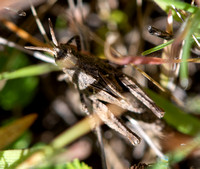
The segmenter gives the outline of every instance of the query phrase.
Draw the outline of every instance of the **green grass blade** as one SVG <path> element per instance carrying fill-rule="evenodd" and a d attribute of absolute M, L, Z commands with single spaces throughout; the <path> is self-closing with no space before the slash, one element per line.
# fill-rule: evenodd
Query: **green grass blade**
<path fill-rule="evenodd" d="M 190 23 L 190 29 L 188 29 L 188 32 L 183 45 L 182 60 L 183 62 L 181 63 L 180 72 L 180 77 L 182 86 L 187 86 L 187 83 L 185 85 L 185 81 L 186 83 L 188 78 L 188 66 L 187 59 L 189 58 L 190 54 L 191 45 L 192 39 L 191 41 L 192 35 L 196 30 L 198 28 L 200 15 L 200 10 L 197 10 L 197 12 L 195 14 L 188 23 L 189 25 Z"/>
<path fill-rule="evenodd" d="M 190 5 L 189 3 L 181 2 L 183 1 L 173 0 L 154 0 L 154 2 L 156 2 L 164 11 L 168 12 L 170 6 L 173 5 L 177 8 L 180 9 L 187 11 L 191 13 L 195 13 L 198 9 L 198 7 Z"/>
<path fill-rule="evenodd" d="M 87 117 L 85 118 L 73 126 L 62 133 L 56 138 L 53 141 L 50 145 L 51 146 L 55 149 L 59 149 L 71 143 L 75 140 L 87 133 L 91 130 L 90 121 L 89 117 Z"/>
<path fill-rule="evenodd" d="M 175 128 L 179 131 L 185 134 L 191 135 L 195 135 L 200 132 L 200 121 L 196 118 L 188 114 L 183 111 L 166 99 L 152 91 L 148 90 L 147 91 L 147 92 L 152 99 L 154 100 L 157 105 L 164 109 L 165 113 L 165 114 L 164 118 L 167 123 Z"/>
<path fill-rule="evenodd" d="M 171 40 L 167 42 L 152 48 L 147 50 L 142 53 L 143 56 L 147 55 L 162 49 L 167 46 L 173 43 L 174 40 Z"/>
<path fill-rule="evenodd" d="M 35 76 L 47 73 L 49 72 L 58 70 L 58 67 L 55 66 L 51 64 L 48 64 L 44 63 L 46 64 L 41 64 L 28 66 L 17 70 L 12 72 L 4 72 L 0 74 L 0 80 L 8 80 L 18 78 L 24 77 Z"/>

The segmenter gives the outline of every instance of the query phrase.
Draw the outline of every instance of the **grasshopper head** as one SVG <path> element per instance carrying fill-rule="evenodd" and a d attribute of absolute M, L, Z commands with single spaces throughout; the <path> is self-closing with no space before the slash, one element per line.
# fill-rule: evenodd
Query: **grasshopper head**
<path fill-rule="evenodd" d="M 24 48 L 32 50 L 44 51 L 49 53 L 53 55 L 54 55 L 56 64 L 61 68 L 71 68 L 75 67 L 76 63 L 77 63 L 77 59 L 75 50 L 72 45 L 64 44 L 58 44 L 57 39 L 56 41 L 55 33 L 54 33 L 52 24 L 50 18 L 49 20 L 49 24 L 50 32 L 52 40 L 52 47 L 41 47 L 27 46 Z"/>
<path fill-rule="evenodd" d="M 64 68 L 74 68 L 76 66 L 77 62 L 76 52 L 74 48 L 70 45 L 64 44 L 59 44 L 59 47 L 55 47 L 54 50 L 55 55 L 54 53 L 54 55 L 56 63 L 59 67 Z"/>

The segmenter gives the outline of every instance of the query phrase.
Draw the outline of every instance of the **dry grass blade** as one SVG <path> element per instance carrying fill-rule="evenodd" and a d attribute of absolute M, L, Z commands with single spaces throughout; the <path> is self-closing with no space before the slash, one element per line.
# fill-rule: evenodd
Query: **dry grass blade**
<path fill-rule="evenodd" d="M 173 84 L 174 75 L 173 71 L 177 65 L 178 64 L 173 64 L 173 61 L 178 58 L 176 57 L 180 50 L 180 48 L 173 48 L 173 45 L 171 44 L 167 46 L 163 49 L 162 56 L 162 58 L 166 60 L 169 60 L 169 63 L 165 64 L 164 63 L 161 67 L 160 82 L 162 86 L 166 88 L 170 88 L 171 91 L 173 91 L 175 87 Z M 170 9 L 168 15 L 167 19 L 167 23 L 166 32 L 170 32 L 168 33 L 173 34 L 173 19 L 172 12 Z M 164 43 L 168 41 L 164 40 Z M 172 88 L 173 85 L 173 90 Z M 173 49 L 175 50 L 172 50 Z"/>
<path fill-rule="evenodd" d="M 10 124 L 4 127 L 0 128 L 0 149 L 2 149 L 9 145 L 10 144 L 18 138 L 23 132 L 29 128 L 32 123 L 36 120 L 37 116 L 36 114 L 31 114 L 17 120 Z"/>
<path fill-rule="evenodd" d="M 35 38 L 27 32 L 17 26 L 13 23 L 5 19 L 0 19 L 0 23 L 1 22 L 9 29 L 15 33 L 21 38 L 28 42 L 29 42 L 34 45 L 39 46 L 50 47 L 49 45 L 42 43 L 42 42 Z"/>
<path fill-rule="evenodd" d="M 30 6 L 32 13 L 35 18 L 35 20 L 38 26 L 40 31 L 47 43 L 51 43 L 50 42 L 44 29 L 42 25 L 42 24 L 39 19 L 36 11 L 31 1 L 29 0 L 28 0 L 30 4 Z"/>

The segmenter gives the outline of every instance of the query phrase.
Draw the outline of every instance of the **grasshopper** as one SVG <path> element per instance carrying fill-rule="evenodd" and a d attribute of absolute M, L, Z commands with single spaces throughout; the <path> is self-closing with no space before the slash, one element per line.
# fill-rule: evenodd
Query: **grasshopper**
<path fill-rule="evenodd" d="M 132 77 L 128 76 L 123 73 L 121 68 L 117 68 L 113 66 L 106 60 L 101 59 L 81 52 L 80 40 L 79 36 L 72 37 L 66 44 L 60 44 L 57 42 L 51 21 L 49 20 L 49 24 L 52 41 L 52 48 L 43 47 L 25 46 L 26 49 L 43 51 L 48 52 L 54 55 L 55 60 L 56 64 L 60 67 L 67 76 L 68 80 L 70 80 L 76 87 L 79 91 L 81 100 L 83 103 L 83 109 L 86 113 L 95 112 L 99 116 L 101 120 L 111 128 L 115 130 L 127 138 L 133 145 L 137 145 L 140 141 L 140 137 L 131 131 L 122 123 L 115 116 L 108 108 L 106 104 L 113 104 L 131 112 L 138 113 L 143 113 L 145 110 L 144 105 L 149 109 L 159 118 L 163 117 L 164 113 L 162 109 L 157 106 L 147 95 Z M 74 39 L 77 47 L 75 47 L 72 43 Z M 143 104 L 144 106 L 140 106 Z"/>

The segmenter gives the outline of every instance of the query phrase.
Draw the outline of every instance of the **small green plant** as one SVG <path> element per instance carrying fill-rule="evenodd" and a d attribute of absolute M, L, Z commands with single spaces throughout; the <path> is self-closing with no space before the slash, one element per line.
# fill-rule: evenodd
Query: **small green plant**
<path fill-rule="evenodd" d="M 81 162 L 77 159 L 76 159 L 72 162 L 70 162 L 66 164 L 66 169 L 92 169 L 92 168 L 88 166 L 88 165 L 83 162 Z"/>

